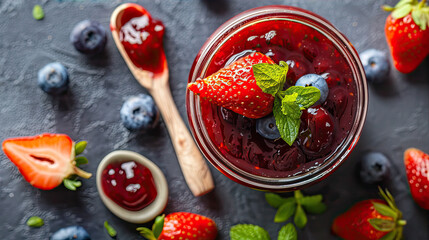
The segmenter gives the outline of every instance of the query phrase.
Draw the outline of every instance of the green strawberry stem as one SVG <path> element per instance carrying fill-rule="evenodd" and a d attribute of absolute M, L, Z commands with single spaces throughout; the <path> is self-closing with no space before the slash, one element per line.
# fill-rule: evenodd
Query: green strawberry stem
<path fill-rule="evenodd" d="M 397 221 L 397 225 L 400 226 L 405 226 L 407 224 L 406 220 L 401 219 Z"/>
<path fill-rule="evenodd" d="M 80 177 L 87 179 L 89 179 L 92 175 L 92 174 L 81 169 L 75 166 L 73 167 L 74 173 L 75 174 Z"/>

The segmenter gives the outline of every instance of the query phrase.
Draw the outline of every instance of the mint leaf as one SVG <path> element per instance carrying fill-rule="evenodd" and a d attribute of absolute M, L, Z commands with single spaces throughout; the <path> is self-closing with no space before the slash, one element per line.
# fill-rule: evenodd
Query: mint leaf
<path fill-rule="evenodd" d="M 278 209 L 274 218 L 274 222 L 278 223 L 287 221 L 294 213 L 296 208 L 296 202 L 294 201 L 289 201 L 291 202 L 287 202 L 281 205 L 279 209 Z"/>
<path fill-rule="evenodd" d="M 32 12 L 33 16 L 34 19 L 36 20 L 40 20 L 44 18 L 44 13 L 43 8 L 39 5 L 35 5 Z"/>
<path fill-rule="evenodd" d="M 300 199 L 300 204 L 304 206 L 307 206 L 314 205 L 322 201 L 323 199 L 322 195 L 318 194 L 320 195 L 306 196 L 301 198 L 303 199 Z"/>
<path fill-rule="evenodd" d="M 309 213 L 314 214 L 320 214 L 325 212 L 327 208 L 327 206 L 322 202 L 320 202 L 313 205 L 309 205 L 305 206 L 303 204 L 304 209 Z"/>
<path fill-rule="evenodd" d="M 113 227 L 109 225 L 107 221 L 105 221 L 104 224 L 104 226 L 108 233 L 110 237 L 115 238 L 117 236 L 117 232 L 116 231 Z"/>
<path fill-rule="evenodd" d="M 327 207 L 326 206 L 322 201 L 323 199 L 322 195 L 315 195 L 311 196 L 306 196 L 301 199 L 300 198 L 300 203 L 308 213 L 316 214 L 320 214 L 326 211 Z"/>
<path fill-rule="evenodd" d="M 230 240 L 270 240 L 270 236 L 266 230 L 258 226 L 249 224 L 241 224 L 233 226 L 230 230 Z"/>
<path fill-rule="evenodd" d="M 292 197 L 287 198 L 283 198 L 277 194 L 271 193 L 266 193 L 265 196 L 265 198 L 269 205 L 275 208 L 279 208 L 280 206 L 286 202 L 294 201 L 296 200 Z"/>
<path fill-rule="evenodd" d="M 140 233 L 141 237 L 142 236 L 148 240 L 158 240 L 155 237 L 153 232 L 149 229 L 145 227 L 139 227 L 135 229 Z"/>
<path fill-rule="evenodd" d="M 277 127 L 283 140 L 291 146 L 295 140 L 298 134 L 299 129 L 301 112 L 299 111 L 299 107 L 296 103 L 292 102 L 292 103 L 286 101 L 283 106 L 281 99 L 279 98 L 275 98 L 274 103 L 273 109 L 273 113 L 275 118 Z M 283 109 L 288 114 L 286 116 L 283 112 Z"/>
<path fill-rule="evenodd" d="M 298 86 L 291 86 L 293 87 L 289 87 L 285 92 L 284 90 L 284 95 L 288 95 L 297 94 L 296 102 L 299 106 L 301 111 L 310 107 L 320 99 L 321 94 L 319 89 L 315 87 L 310 86 L 306 87 Z"/>
<path fill-rule="evenodd" d="M 29 218 L 26 223 L 28 225 L 26 226 L 33 227 L 40 227 L 44 225 L 44 220 L 41 218 L 37 216 L 33 216 Z"/>
<path fill-rule="evenodd" d="M 253 73 L 257 84 L 261 89 L 264 93 L 270 94 L 274 96 L 283 88 L 285 82 L 288 69 L 288 65 L 286 63 L 283 67 L 275 64 L 262 63 L 256 64 L 252 66 Z"/>
<path fill-rule="evenodd" d="M 304 211 L 301 206 L 302 205 L 297 205 L 297 206 L 294 218 L 294 222 L 297 227 L 302 228 L 307 224 L 307 217 Z"/>
<path fill-rule="evenodd" d="M 79 154 L 83 153 L 83 152 L 85 149 L 87 145 L 87 141 L 81 141 L 75 144 L 75 155 L 79 155 Z"/>
<path fill-rule="evenodd" d="M 295 192 L 294 190 L 294 196 L 296 200 L 297 198 L 297 201 L 300 201 L 304 196 L 300 190 L 296 190 Z"/>
<path fill-rule="evenodd" d="M 160 215 L 162 216 L 157 216 L 152 227 L 152 231 L 156 239 L 157 238 L 158 238 L 163 230 L 164 224 L 165 215 Z"/>
<path fill-rule="evenodd" d="M 296 240 L 298 239 L 297 235 L 297 231 L 296 230 L 292 223 L 288 223 L 288 224 L 282 227 L 280 231 L 279 230 L 278 240 Z"/>

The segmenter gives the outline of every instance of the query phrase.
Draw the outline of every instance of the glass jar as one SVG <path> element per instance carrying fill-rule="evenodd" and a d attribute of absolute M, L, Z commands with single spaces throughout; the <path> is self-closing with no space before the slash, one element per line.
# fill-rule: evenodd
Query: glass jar
<path fill-rule="evenodd" d="M 334 171 L 346 160 L 358 141 L 366 118 L 368 99 L 368 94 L 365 74 L 357 52 L 347 38 L 325 19 L 309 11 L 294 7 L 286 6 L 265 6 L 246 11 L 232 18 L 217 29 L 209 38 L 198 53 L 191 69 L 188 82 L 193 82 L 208 75 L 209 66 L 220 49 L 236 34 L 249 30 L 248 27 L 267 21 L 289 21 L 307 26 L 320 33 L 327 38 L 343 57 L 351 72 L 351 78 L 356 90 L 356 104 L 354 118 L 349 132 L 333 153 L 326 157 L 321 164 L 296 175 L 285 177 L 270 177 L 253 174 L 233 164 L 219 151 L 219 147 L 213 143 L 208 134 L 201 112 L 200 98 L 188 90 L 186 96 L 187 113 L 191 131 L 200 149 L 204 155 L 218 170 L 231 179 L 239 183 L 252 188 L 271 191 L 291 191 L 303 188 L 322 180 Z"/>

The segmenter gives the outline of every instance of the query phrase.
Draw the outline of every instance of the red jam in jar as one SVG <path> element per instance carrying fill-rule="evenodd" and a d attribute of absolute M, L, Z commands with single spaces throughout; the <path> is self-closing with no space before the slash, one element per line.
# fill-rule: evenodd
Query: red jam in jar
<path fill-rule="evenodd" d="M 154 201 L 157 195 L 157 191 L 152 174 L 148 168 L 137 162 L 133 161 L 123 161 L 110 164 L 102 171 L 101 182 L 104 193 L 113 201 L 125 209 L 132 211 L 137 211 L 143 209 Z"/>
<path fill-rule="evenodd" d="M 149 12 L 139 5 L 135 4 L 128 4 L 127 8 L 123 11 L 121 16 L 118 16 L 117 27 L 119 30 L 119 38 L 132 62 L 137 67 L 155 74 L 163 73 L 164 65 L 166 61 L 163 46 L 164 24 L 160 21 L 152 18 Z"/>
<path fill-rule="evenodd" d="M 228 161 L 237 167 L 249 173 L 266 177 L 289 177 L 306 171 L 320 165 L 331 155 L 336 151 L 350 131 L 356 112 L 356 88 L 351 69 L 346 60 L 330 40 L 322 34 L 311 27 L 294 21 L 270 20 L 254 24 L 238 32 L 220 47 L 214 56 L 208 67 L 207 76 L 219 70 L 232 58 L 248 54 L 249 50 L 260 52 L 267 55 L 277 63 L 284 60 L 289 66 L 285 88 L 295 85 L 296 81 L 303 75 L 313 73 L 325 76 L 329 89 L 329 94 L 326 101 L 321 105 L 312 107 L 303 111 L 299 134 L 295 142 L 290 146 L 281 139 L 271 140 L 262 137 L 256 130 L 256 120 L 245 117 L 201 99 L 201 113 L 206 129 L 211 140 Z"/>

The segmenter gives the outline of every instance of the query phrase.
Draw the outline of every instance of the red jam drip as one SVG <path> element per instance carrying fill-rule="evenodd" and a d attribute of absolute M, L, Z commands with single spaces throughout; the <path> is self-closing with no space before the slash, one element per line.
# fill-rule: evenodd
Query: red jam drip
<path fill-rule="evenodd" d="M 110 164 L 103 170 L 101 180 L 102 187 L 105 194 L 116 203 L 125 209 L 132 211 L 137 211 L 144 208 L 154 201 L 157 195 L 157 192 L 153 177 L 149 169 L 141 164 L 134 161 L 124 161 Z"/>
<path fill-rule="evenodd" d="M 327 81 L 329 88 L 329 94 L 327 100 L 321 105 L 302 112 L 300 132 L 297 139 L 291 147 L 282 140 L 270 140 L 263 137 L 256 132 L 256 120 L 244 117 L 233 112 L 214 105 L 207 101 L 201 99 L 201 111 L 206 129 L 212 142 L 217 145 L 219 150 L 231 163 L 249 173 L 269 177 L 288 177 L 313 168 L 323 163 L 325 159 L 335 151 L 350 131 L 356 113 L 356 91 L 351 70 L 346 60 L 339 52 L 330 40 L 317 31 L 310 27 L 296 22 L 275 20 L 255 24 L 237 33 L 220 48 L 209 65 L 207 76 L 215 72 L 224 66 L 231 57 L 246 50 L 254 50 L 268 55 L 277 63 L 288 60 L 289 68 L 285 87 L 293 86 L 301 76 L 312 73 L 321 74 L 328 74 Z"/>
<path fill-rule="evenodd" d="M 163 46 L 164 24 L 160 21 L 152 18 L 149 12 L 142 7 L 136 4 L 129 4 L 117 21 L 117 27 L 119 30 L 119 38 L 125 49 L 129 57 L 135 66 L 141 69 L 154 73 L 155 75 L 163 72 L 165 63 L 166 61 Z"/>

